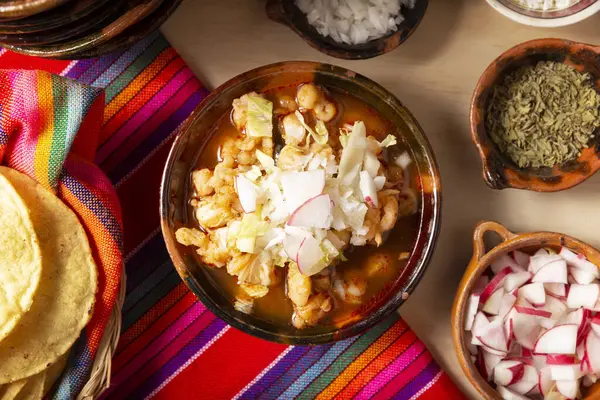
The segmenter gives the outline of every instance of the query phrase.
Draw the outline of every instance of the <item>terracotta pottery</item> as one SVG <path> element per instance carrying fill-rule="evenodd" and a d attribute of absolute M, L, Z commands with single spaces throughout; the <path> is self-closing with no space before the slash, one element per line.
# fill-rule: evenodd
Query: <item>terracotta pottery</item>
<path fill-rule="evenodd" d="M 352 71 L 332 65 L 309 62 L 284 62 L 261 67 L 237 76 L 212 92 L 196 109 L 187 120 L 175 139 L 166 164 L 162 180 L 160 213 L 162 232 L 171 258 L 182 279 L 200 300 L 213 312 L 232 326 L 245 332 L 268 340 L 290 344 L 321 344 L 354 336 L 373 326 L 395 311 L 406 300 L 417 285 L 426 269 L 433 252 L 440 226 L 441 208 L 441 188 L 438 168 L 431 148 L 421 128 L 413 116 L 392 94 L 376 83 Z M 289 325 L 277 325 L 255 316 L 236 311 L 231 297 L 212 279 L 207 267 L 197 260 L 192 248 L 180 245 L 175 239 L 176 228 L 190 225 L 193 217 L 188 205 L 190 186 L 190 175 L 203 148 L 211 138 L 216 123 L 230 113 L 232 100 L 252 91 L 262 92 L 282 87 L 295 86 L 308 82 L 314 82 L 328 89 L 350 94 L 364 101 L 378 112 L 400 132 L 398 139 L 410 154 L 417 171 L 411 178 L 411 186 L 417 188 L 419 204 L 418 211 L 420 216 L 416 235 L 409 258 L 403 271 L 378 295 L 355 312 L 354 320 L 340 328 L 334 325 L 298 330 Z"/>
<path fill-rule="evenodd" d="M 397 31 L 380 38 L 363 44 L 351 45 L 336 42 L 332 38 L 323 36 L 312 26 L 308 22 L 306 16 L 295 4 L 293 0 L 267 0 L 266 11 L 270 19 L 288 26 L 310 45 L 316 49 L 330 56 L 343 59 L 368 59 L 388 52 L 394 49 L 404 42 L 416 29 L 424 16 L 430 0 L 417 0 L 414 9 L 402 8 L 402 15 L 406 18 L 398 27 Z"/>
<path fill-rule="evenodd" d="M 41 57 L 56 58 L 75 58 L 78 53 L 90 50 L 116 37 L 133 25 L 144 19 L 158 8 L 164 0 L 131 0 L 119 4 L 120 10 L 114 14 L 114 17 L 107 20 L 100 26 L 85 35 L 81 37 L 72 38 L 66 41 L 58 43 L 43 45 L 16 45 L 0 42 L 5 47 L 13 51 L 24 54 Z"/>
<path fill-rule="evenodd" d="M 454 345 L 461 368 L 471 383 L 485 399 L 501 400 L 501 396 L 496 391 L 480 374 L 471 359 L 465 338 L 464 321 L 469 297 L 477 280 L 499 256 L 506 254 L 514 250 L 520 250 L 531 252 L 543 247 L 558 249 L 563 246 L 568 248 L 577 253 L 585 255 L 590 262 L 600 266 L 600 252 L 591 246 L 572 237 L 558 233 L 548 232 L 523 233 L 517 234 L 511 232 L 501 224 L 491 221 L 484 221 L 477 224 L 473 234 L 473 255 L 460 283 L 453 305 L 451 327 Z M 503 241 L 487 252 L 483 241 L 484 235 L 489 232 L 496 233 Z M 583 390 L 585 400 L 600 400 L 600 382 L 589 389 Z"/>
<path fill-rule="evenodd" d="M 517 22 L 527 25 L 541 27 L 557 27 L 569 25 L 576 23 L 588 18 L 597 13 L 600 9 L 600 1 L 596 0 L 580 0 L 567 7 L 559 8 L 552 8 L 542 11 L 537 10 L 531 7 L 521 5 L 513 0 L 486 0 L 496 11 Z"/>
<path fill-rule="evenodd" d="M 66 3 L 71 0 L 9 0 L 0 2 L 0 18 L 20 18 L 30 16 L 41 12 L 46 11 Z"/>
<path fill-rule="evenodd" d="M 570 188 L 584 181 L 596 172 L 600 167 L 600 129 L 596 130 L 594 138 L 588 143 L 589 148 L 583 150 L 579 158 L 570 162 L 550 168 L 520 168 L 509 158 L 503 155 L 487 134 L 485 126 L 486 111 L 493 87 L 504 79 L 505 75 L 523 66 L 534 65 L 540 61 L 550 61 L 561 62 L 571 65 L 579 71 L 591 74 L 594 79 L 595 89 L 600 92 L 600 47 L 559 39 L 539 39 L 520 44 L 505 52 L 490 64 L 481 77 L 475 89 L 470 106 L 470 131 L 483 163 L 483 176 L 489 187 L 496 189 L 515 188 L 543 192 L 553 192 Z"/>

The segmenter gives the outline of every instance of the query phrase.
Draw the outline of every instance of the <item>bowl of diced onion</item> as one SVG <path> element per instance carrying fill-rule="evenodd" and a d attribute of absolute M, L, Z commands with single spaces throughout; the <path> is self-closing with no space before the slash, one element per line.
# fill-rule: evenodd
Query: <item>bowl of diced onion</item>
<path fill-rule="evenodd" d="M 496 11 L 515 21 L 526 25 L 542 27 L 555 27 L 564 26 L 576 23 L 588 18 L 600 11 L 600 1 L 596 0 L 486 0 Z"/>
<path fill-rule="evenodd" d="M 368 59 L 388 52 L 396 48 L 407 39 L 416 29 L 425 15 L 430 0 L 268 0 L 266 10 L 270 19 L 288 26 L 314 48 L 330 56 L 343 59 Z"/>
<path fill-rule="evenodd" d="M 454 344 L 462 369 L 483 398 L 516 400 L 531 399 L 558 400 L 582 398 L 598 399 L 600 367 L 600 253 L 590 245 L 563 234 L 548 232 L 514 234 L 497 222 L 485 221 L 476 226 L 473 237 L 473 257 L 461 281 L 452 312 L 452 331 Z M 482 237 L 489 232 L 494 232 L 501 238 L 501 242 L 487 251 Z"/>

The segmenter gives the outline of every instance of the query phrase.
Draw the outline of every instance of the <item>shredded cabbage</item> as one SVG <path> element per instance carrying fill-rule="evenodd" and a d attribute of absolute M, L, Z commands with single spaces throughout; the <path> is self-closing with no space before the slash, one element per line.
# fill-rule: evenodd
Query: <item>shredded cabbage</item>
<path fill-rule="evenodd" d="M 256 182 L 262 175 L 261 169 L 256 166 L 252 166 L 250 170 L 243 175 L 248 179 L 253 182 Z"/>
<path fill-rule="evenodd" d="M 307 125 L 302 114 L 297 110 L 295 114 L 301 124 L 309 133 L 317 143 L 322 145 L 327 143 L 328 139 L 328 132 L 323 122 L 319 120 L 316 125 L 317 133 L 311 128 Z M 306 142 L 309 143 L 309 139 L 307 136 Z M 320 127 L 318 122 L 322 122 Z"/>
<path fill-rule="evenodd" d="M 261 150 L 257 149 L 255 153 L 258 161 L 259 161 L 263 169 L 268 172 L 272 170 L 275 166 L 275 162 L 274 159 L 263 152 Z"/>
<path fill-rule="evenodd" d="M 255 253 L 256 249 L 256 238 L 265 234 L 269 226 L 266 221 L 261 221 L 257 213 L 252 213 L 244 215 L 237 234 L 236 246 L 238 250 L 244 253 Z"/>
<path fill-rule="evenodd" d="M 248 95 L 247 125 L 246 130 L 248 136 L 255 137 L 272 137 L 273 126 L 272 122 L 273 108 L 273 103 L 258 95 Z"/>

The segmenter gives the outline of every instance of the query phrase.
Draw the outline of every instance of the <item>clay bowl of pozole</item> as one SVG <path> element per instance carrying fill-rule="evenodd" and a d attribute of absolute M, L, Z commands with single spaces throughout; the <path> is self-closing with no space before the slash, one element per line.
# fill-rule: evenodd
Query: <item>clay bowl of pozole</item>
<path fill-rule="evenodd" d="M 433 252 L 440 224 L 441 190 L 438 170 L 431 147 L 414 117 L 390 92 L 363 76 L 340 67 L 310 62 L 285 62 L 261 67 L 233 78 L 212 92 L 191 115 L 174 141 L 164 172 L 161 190 L 161 227 L 170 256 L 183 281 L 210 310 L 235 328 L 264 339 L 289 344 L 321 344 L 350 337 L 368 329 L 396 310 L 409 296 L 421 279 Z"/>
<path fill-rule="evenodd" d="M 600 96 L 600 47 L 559 39 L 538 39 L 522 43 L 506 51 L 490 64 L 481 77 L 475 89 L 470 106 L 470 127 L 472 138 L 479 152 L 483 166 L 483 176 L 489 187 L 496 189 L 514 188 L 543 192 L 561 191 L 577 185 L 592 176 L 600 167 L 600 116 L 599 112 Z M 509 138 L 503 150 L 498 137 Z"/>

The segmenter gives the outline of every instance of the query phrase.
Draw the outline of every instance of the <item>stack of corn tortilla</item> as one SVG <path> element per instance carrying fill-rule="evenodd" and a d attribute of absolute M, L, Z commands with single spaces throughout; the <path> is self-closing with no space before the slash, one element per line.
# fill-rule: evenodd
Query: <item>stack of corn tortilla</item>
<path fill-rule="evenodd" d="M 58 198 L 31 178 L 12 169 L 0 166 L 0 400 L 11 399 L 41 399 L 52 387 L 61 374 L 66 364 L 69 351 L 91 318 L 97 287 L 97 271 L 86 234 L 76 215 Z"/>

